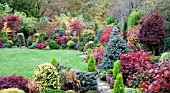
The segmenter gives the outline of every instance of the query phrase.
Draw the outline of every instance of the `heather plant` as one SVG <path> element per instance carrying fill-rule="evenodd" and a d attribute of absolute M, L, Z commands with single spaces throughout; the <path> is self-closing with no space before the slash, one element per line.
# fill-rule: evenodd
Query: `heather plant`
<path fill-rule="evenodd" d="M 112 37 L 108 43 L 105 49 L 104 56 L 102 60 L 102 62 L 100 66 L 100 72 L 103 70 L 113 69 L 113 66 L 115 62 L 116 61 L 120 59 L 120 53 L 124 54 L 128 54 L 129 52 L 128 47 L 127 49 L 126 41 L 124 40 L 119 36 L 112 36 Z"/>
<path fill-rule="evenodd" d="M 144 13 L 144 11 L 142 10 L 137 10 L 139 11 L 135 11 L 131 12 L 131 13 L 128 19 L 128 29 L 132 29 L 136 26 L 137 26 L 139 21 L 141 17 Z"/>
<path fill-rule="evenodd" d="M 64 44 L 68 44 L 66 43 L 70 40 L 68 36 L 62 36 L 64 37 L 59 37 L 57 40 L 57 42 L 59 45 Z"/>
<path fill-rule="evenodd" d="M 89 59 L 88 62 L 88 71 L 91 72 L 95 71 L 96 63 L 95 58 L 94 60 L 94 56 L 95 55 L 91 54 Z"/>
<path fill-rule="evenodd" d="M 164 62 L 169 62 L 170 60 L 170 52 L 166 52 L 162 54 L 159 60 L 159 61 Z"/>
<path fill-rule="evenodd" d="M 21 28 L 23 20 L 21 20 L 23 19 L 19 17 L 12 14 L 10 14 L 8 15 L 3 17 L 2 22 L 0 24 L 0 29 L 2 30 L 4 26 L 5 23 L 7 23 L 7 28 L 8 28 L 13 31 L 17 31 L 18 33 L 19 29 L 20 28 Z"/>
<path fill-rule="evenodd" d="M 36 82 L 40 84 L 38 88 L 39 88 L 40 91 L 44 91 L 52 89 L 60 89 L 59 78 L 58 73 L 56 67 L 55 68 L 52 64 L 46 63 L 39 65 L 37 69 L 35 71 L 33 77 Z"/>
<path fill-rule="evenodd" d="M 1 77 L 0 80 L 0 90 L 10 88 L 17 88 L 24 91 L 24 92 L 29 93 L 29 90 L 28 85 L 27 87 L 29 81 L 27 80 L 29 79 L 26 79 L 21 76 L 11 75 L 13 76 L 7 77 Z"/>
<path fill-rule="evenodd" d="M 123 78 L 121 73 L 119 73 L 116 77 L 115 84 L 114 82 L 114 87 L 112 93 L 125 93 L 124 85 L 123 82 Z"/>
<path fill-rule="evenodd" d="M 51 49 L 59 49 L 59 46 L 56 41 L 53 41 L 49 43 L 50 50 Z"/>
<path fill-rule="evenodd" d="M 69 35 L 74 36 L 79 36 L 83 31 L 83 27 L 82 29 L 83 26 L 81 22 L 79 21 L 81 20 L 76 19 L 72 21 L 69 25 Z"/>
<path fill-rule="evenodd" d="M 119 61 L 117 60 L 114 64 L 113 73 L 113 77 L 116 78 L 116 77 L 121 71 L 121 65 Z"/>
<path fill-rule="evenodd" d="M 100 43 L 105 44 L 107 44 L 109 41 L 113 27 L 109 26 L 108 26 L 104 28 L 102 34 L 100 38 Z"/>
<path fill-rule="evenodd" d="M 144 21 L 142 24 L 139 34 L 138 39 L 139 42 L 141 43 L 149 46 L 150 50 L 152 50 L 153 54 L 156 55 L 154 54 L 158 55 L 158 46 L 162 44 L 163 40 L 167 37 L 167 32 L 165 27 L 164 20 L 158 13 L 154 13 L 156 14 L 151 15 L 145 20 Z"/>
<path fill-rule="evenodd" d="M 38 49 L 42 49 L 46 48 L 47 45 L 44 43 L 38 43 L 37 46 Z"/>

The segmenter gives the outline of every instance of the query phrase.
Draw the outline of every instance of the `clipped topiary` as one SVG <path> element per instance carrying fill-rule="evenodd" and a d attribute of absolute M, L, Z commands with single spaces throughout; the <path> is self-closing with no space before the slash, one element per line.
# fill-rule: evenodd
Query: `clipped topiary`
<path fill-rule="evenodd" d="M 116 77 L 115 84 L 114 82 L 114 87 L 112 93 L 125 93 L 125 91 L 123 81 L 122 74 L 120 72 Z"/>
<path fill-rule="evenodd" d="M 59 65 L 58 64 L 57 60 L 55 60 L 57 59 L 53 57 L 51 61 L 51 64 L 55 66 Z"/>
<path fill-rule="evenodd" d="M 60 89 L 59 78 L 58 73 L 56 67 L 55 68 L 52 64 L 46 63 L 39 65 L 37 69 L 35 70 L 33 78 L 34 78 L 36 82 L 40 84 L 38 88 L 39 88 L 40 91 L 44 91 L 52 89 Z"/>
<path fill-rule="evenodd" d="M 115 79 L 116 77 L 121 71 L 121 65 L 119 61 L 118 60 L 114 63 L 113 76 Z"/>
<path fill-rule="evenodd" d="M 91 54 L 89 59 L 88 62 L 88 71 L 91 72 L 95 71 L 96 63 L 95 59 L 94 58 L 94 54 Z"/>
<path fill-rule="evenodd" d="M 124 54 L 128 54 L 129 52 L 128 48 L 126 44 L 126 41 L 124 40 L 119 36 L 118 35 L 118 31 L 113 30 L 115 31 L 113 32 L 109 42 L 108 43 L 105 49 L 104 58 L 103 56 L 102 62 L 100 66 L 100 72 L 102 72 L 104 70 L 113 69 L 114 63 L 115 61 L 120 59 L 120 53 Z M 115 27 L 114 29 L 116 29 Z"/>
<path fill-rule="evenodd" d="M 128 19 L 128 29 L 133 29 L 135 25 L 136 27 L 138 24 L 138 22 L 143 14 L 144 14 L 144 11 L 142 10 L 137 10 L 139 11 L 135 11 L 131 12 L 131 13 Z"/>
<path fill-rule="evenodd" d="M 52 41 L 52 43 L 51 41 L 49 45 L 50 49 L 59 49 L 60 48 L 56 41 Z"/>
<path fill-rule="evenodd" d="M 0 93 L 26 93 L 24 91 L 16 88 L 10 88 L 1 90 L 0 89 Z"/>

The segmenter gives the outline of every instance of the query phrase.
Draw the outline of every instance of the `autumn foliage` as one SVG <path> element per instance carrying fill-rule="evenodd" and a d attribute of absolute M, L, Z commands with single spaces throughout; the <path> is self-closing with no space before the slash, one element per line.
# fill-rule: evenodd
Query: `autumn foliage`
<path fill-rule="evenodd" d="M 100 39 L 100 43 L 104 44 L 108 44 L 106 43 L 109 42 L 111 34 L 113 27 L 112 26 L 109 26 L 105 27 L 102 34 Z"/>
<path fill-rule="evenodd" d="M 69 35 L 74 36 L 79 36 L 83 31 L 83 27 L 82 29 L 83 26 L 81 22 L 79 21 L 81 20 L 76 19 L 72 21 L 69 25 Z"/>
<path fill-rule="evenodd" d="M 19 17 L 12 14 L 10 14 L 8 15 L 3 17 L 2 22 L 0 24 L 0 29 L 3 29 L 5 22 L 7 23 L 7 28 L 10 28 L 10 30 L 15 31 L 19 31 L 19 27 L 20 29 L 22 25 L 22 20 L 23 22 L 22 18 Z"/>

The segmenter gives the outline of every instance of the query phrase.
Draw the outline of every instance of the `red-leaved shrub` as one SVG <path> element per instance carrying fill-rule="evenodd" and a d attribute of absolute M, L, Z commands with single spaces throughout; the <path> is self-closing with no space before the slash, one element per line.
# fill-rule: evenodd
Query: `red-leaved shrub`
<path fill-rule="evenodd" d="M 46 48 L 47 45 L 44 43 L 39 43 L 37 46 L 38 49 L 42 49 Z"/>
<path fill-rule="evenodd" d="M 152 67 L 151 60 L 150 62 L 151 54 L 149 52 L 137 51 L 139 52 L 135 52 L 129 55 L 127 54 L 121 54 L 120 60 L 122 68 L 121 73 L 122 71 L 124 82 L 125 80 L 125 84 L 129 87 L 139 87 L 139 86 L 142 82 L 141 77 L 144 77 L 144 75 L 140 73 L 142 73 L 146 70 L 147 70 Z M 147 76 L 146 78 L 148 78 Z"/>
<path fill-rule="evenodd" d="M 59 45 L 64 44 L 65 44 L 70 40 L 68 36 L 61 36 L 63 37 L 59 37 L 57 40 L 57 42 Z"/>
<path fill-rule="evenodd" d="M 1 29 L 4 27 L 4 23 L 7 22 L 7 28 L 10 28 L 10 30 L 15 31 L 19 31 L 19 27 L 20 29 L 22 25 L 22 20 L 23 22 L 22 18 L 19 18 L 19 17 L 12 14 L 10 14 L 8 15 L 4 17 L 3 16 L 2 22 L 0 24 L 0 29 Z"/>
<path fill-rule="evenodd" d="M 105 27 L 102 34 L 100 38 L 100 43 L 104 44 L 108 44 L 106 43 L 109 42 L 111 34 L 113 28 L 114 27 L 109 26 Z"/>
<path fill-rule="evenodd" d="M 93 53 L 94 55 L 94 57 L 97 62 L 102 60 L 102 59 L 104 56 L 104 51 L 105 47 L 104 46 L 100 46 L 100 47 L 95 48 Z"/>
<path fill-rule="evenodd" d="M 0 78 L 0 90 L 10 88 L 17 88 L 24 91 L 24 92 L 29 93 L 29 89 L 27 85 L 29 81 L 21 76 L 18 76 L 14 75 L 9 77 L 4 77 Z"/>
<path fill-rule="evenodd" d="M 69 35 L 74 36 L 79 36 L 83 31 L 83 27 L 82 29 L 83 26 L 81 22 L 79 21 L 81 20 L 76 19 L 72 21 L 69 25 Z"/>
<path fill-rule="evenodd" d="M 147 73 L 149 77 L 147 80 L 143 81 L 144 82 L 140 85 L 141 89 L 142 87 L 146 93 L 169 93 L 170 91 L 170 62 L 163 62 L 155 64 L 152 68 L 146 71 L 146 75 Z"/>
<path fill-rule="evenodd" d="M 151 15 L 142 23 L 141 28 L 140 30 L 138 39 L 139 43 L 142 43 L 148 46 L 149 46 L 150 50 L 152 51 L 154 55 L 158 55 L 159 48 L 158 46 L 162 44 L 163 44 L 163 40 L 167 37 L 167 31 L 166 31 L 164 19 L 160 16 L 158 15 L 160 14 L 156 13 L 152 15 Z"/>

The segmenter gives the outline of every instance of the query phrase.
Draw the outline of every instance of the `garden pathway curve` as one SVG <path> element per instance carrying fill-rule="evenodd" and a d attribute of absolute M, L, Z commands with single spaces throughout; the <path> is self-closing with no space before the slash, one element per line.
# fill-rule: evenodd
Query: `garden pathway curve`
<path fill-rule="evenodd" d="M 98 77 L 98 91 L 99 89 L 98 93 L 112 93 L 112 88 L 111 90 L 109 84 L 105 81 L 101 81 Z"/>

